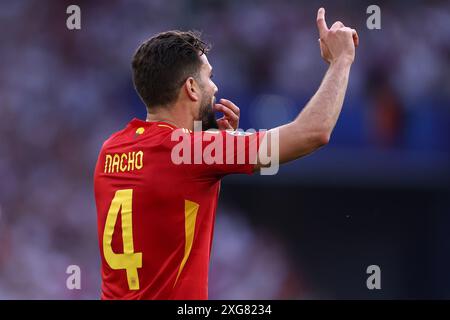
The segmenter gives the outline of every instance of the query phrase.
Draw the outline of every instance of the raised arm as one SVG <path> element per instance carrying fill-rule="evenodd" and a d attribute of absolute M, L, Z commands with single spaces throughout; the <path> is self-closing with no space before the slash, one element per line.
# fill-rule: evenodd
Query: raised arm
<path fill-rule="evenodd" d="M 322 58 L 330 65 L 318 90 L 299 114 L 294 121 L 276 128 L 269 130 L 267 136 L 268 147 L 273 153 L 275 149 L 271 145 L 273 131 L 278 129 L 279 141 L 279 163 L 288 162 L 310 153 L 328 143 L 342 108 L 351 66 L 355 55 L 355 48 L 358 44 L 358 36 L 355 30 L 344 26 L 341 22 L 335 22 L 329 30 L 325 21 L 325 10 L 320 8 L 317 15 L 317 24 L 320 36 L 319 40 Z M 263 166 L 259 160 L 255 170 Z"/>

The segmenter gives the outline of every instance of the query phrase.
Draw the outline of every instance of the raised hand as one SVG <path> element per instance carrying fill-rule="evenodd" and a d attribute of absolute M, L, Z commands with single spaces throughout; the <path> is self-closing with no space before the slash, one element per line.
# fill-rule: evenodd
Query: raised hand
<path fill-rule="evenodd" d="M 356 30 L 345 26 L 342 22 L 338 21 L 333 24 L 329 30 L 325 20 L 325 8 L 319 8 L 317 15 L 317 25 L 319 32 L 320 38 L 319 38 L 321 54 L 324 60 L 329 63 L 332 63 L 340 59 L 344 59 L 353 62 L 355 55 L 355 49 L 359 43 L 359 38 Z"/>

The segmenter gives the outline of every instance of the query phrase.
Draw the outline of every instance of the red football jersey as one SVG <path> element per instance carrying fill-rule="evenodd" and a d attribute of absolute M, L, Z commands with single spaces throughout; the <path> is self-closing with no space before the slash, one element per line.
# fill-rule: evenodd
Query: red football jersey
<path fill-rule="evenodd" d="M 149 122 L 133 119 L 124 129 L 114 134 L 103 144 L 95 169 L 94 184 L 98 221 L 98 235 L 101 257 L 102 299 L 208 299 L 208 271 L 216 210 L 221 178 L 230 173 L 252 174 L 257 150 L 262 134 L 239 135 L 224 131 L 214 133 L 204 132 L 191 132 L 185 129 L 178 129 L 167 122 Z M 219 155 L 223 160 L 210 164 L 212 157 Z M 199 145 L 205 153 L 204 159 L 198 158 Z M 223 147 L 212 143 L 223 138 Z M 174 131 L 178 132 L 178 140 L 173 137 Z M 180 150 L 182 145 L 192 148 Z M 180 163 L 180 155 L 185 161 Z"/>

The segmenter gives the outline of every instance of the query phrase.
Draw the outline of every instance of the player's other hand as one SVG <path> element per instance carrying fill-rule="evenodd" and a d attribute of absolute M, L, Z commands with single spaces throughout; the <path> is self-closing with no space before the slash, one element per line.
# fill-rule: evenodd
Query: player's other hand
<path fill-rule="evenodd" d="M 359 38 L 356 30 L 345 26 L 342 22 L 338 21 L 333 24 L 329 30 L 325 20 L 325 8 L 319 8 L 317 15 L 317 25 L 319 32 L 320 38 L 319 38 L 321 54 L 324 60 L 328 63 L 332 63 L 342 59 L 351 63 L 354 61 L 355 53 L 355 49 L 359 43 Z"/>
<path fill-rule="evenodd" d="M 228 130 L 226 129 L 236 130 L 239 124 L 240 110 L 235 104 L 230 101 L 226 99 L 220 99 L 219 102 L 214 105 L 214 110 L 221 112 L 224 116 L 217 120 L 219 130 Z"/>

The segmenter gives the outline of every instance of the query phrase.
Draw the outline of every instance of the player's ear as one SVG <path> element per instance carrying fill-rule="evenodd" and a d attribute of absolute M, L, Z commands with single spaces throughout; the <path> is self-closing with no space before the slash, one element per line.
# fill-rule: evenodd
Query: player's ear
<path fill-rule="evenodd" d="M 199 86 L 197 82 L 193 77 L 190 77 L 186 79 L 184 86 L 183 86 L 188 97 L 193 101 L 198 101 L 200 98 L 200 90 Z"/>

